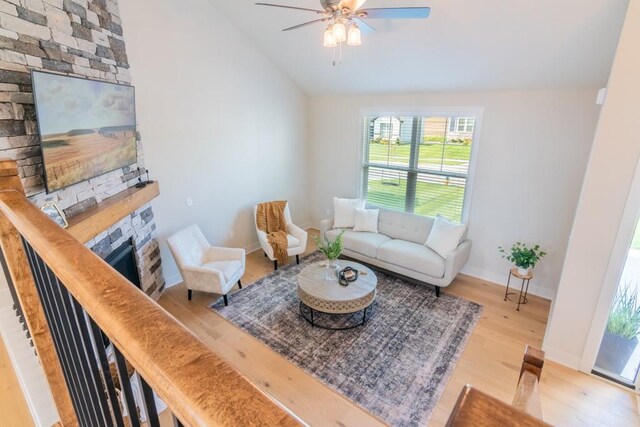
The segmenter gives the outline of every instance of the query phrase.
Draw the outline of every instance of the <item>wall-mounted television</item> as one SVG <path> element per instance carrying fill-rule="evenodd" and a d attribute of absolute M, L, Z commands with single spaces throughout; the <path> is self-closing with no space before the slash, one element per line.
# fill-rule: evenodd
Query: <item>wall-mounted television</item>
<path fill-rule="evenodd" d="M 38 125 L 41 143 L 47 194 L 137 162 L 135 91 L 132 86 L 122 85 L 37 71 L 32 71 L 32 78 Z"/>

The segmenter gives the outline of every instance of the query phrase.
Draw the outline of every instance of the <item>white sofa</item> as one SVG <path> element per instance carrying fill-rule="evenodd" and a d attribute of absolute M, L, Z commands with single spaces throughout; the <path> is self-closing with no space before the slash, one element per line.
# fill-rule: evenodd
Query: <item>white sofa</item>
<path fill-rule="evenodd" d="M 446 259 L 424 245 L 434 223 L 435 218 L 400 212 L 384 209 L 380 209 L 378 221 L 378 233 L 366 232 L 356 232 L 349 228 L 345 229 L 343 240 L 344 249 L 342 255 L 424 283 L 435 285 L 436 295 L 440 296 L 440 288 L 449 286 L 468 260 L 471 248 L 471 241 L 464 237 L 455 250 L 448 255 Z M 321 238 L 335 239 L 342 229 L 333 229 L 333 219 L 326 219 L 321 221 Z"/>

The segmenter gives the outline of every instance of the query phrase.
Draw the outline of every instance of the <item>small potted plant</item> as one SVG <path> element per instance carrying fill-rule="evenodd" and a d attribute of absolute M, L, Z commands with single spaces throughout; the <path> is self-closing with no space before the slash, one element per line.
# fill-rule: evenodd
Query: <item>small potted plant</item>
<path fill-rule="evenodd" d="M 343 249 L 343 238 L 344 230 L 342 230 L 334 240 L 324 239 L 324 240 L 317 236 L 313 237 L 318 249 L 318 250 L 326 256 L 328 260 L 328 264 L 326 278 L 327 280 L 332 281 L 336 280 L 336 277 L 335 273 L 338 267 L 337 261 Z"/>
<path fill-rule="evenodd" d="M 508 253 L 504 248 L 499 247 L 499 252 L 503 254 L 502 257 L 515 265 L 518 269 L 518 273 L 523 276 L 527 275 L 535 266 L 539 260 L 547 254 L 547 253 L 541 250 L 540 245 L 535 244 L 532 248 L 520 242 L 517 242 L 512 245 Z"/>
<path fill-rule="evenodd" d="M 620 375 L 623 371 L 631 356 L 638 344 L 638 337 L 640 334 L 640 301 L 638 301 L 638 292 L 635 287 L 628 283 L 625 286 L 619 289 L 614 300 L 596 362 L 596 366 L 616 374 Z"/>

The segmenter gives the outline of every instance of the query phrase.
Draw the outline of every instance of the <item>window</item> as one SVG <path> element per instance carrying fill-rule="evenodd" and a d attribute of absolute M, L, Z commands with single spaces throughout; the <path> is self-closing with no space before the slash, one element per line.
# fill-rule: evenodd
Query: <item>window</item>
<path fill-rule="evenodd" d="M 462 133 L 473 134 L 474 130 L 475 122 L 475 118 L 469 117 L 453 117 L 449 119 L 449 131 L 455 133 Z M 470 138 L 473 135 L 469 135 Z"/>
<path fill-rule="evenodd" d="M 363 193 L 369 203 L 378 206 L 430 216 L 439 214 L 456 221 L 462 220 L 476 119 L 475 117 L 415 116 L 366 116 L 364 120 L 365 131 L 364 152 L 362 169 L 363 177 Z"/>
<path fill-rule="evenodd" d="M 380 136 L 383 138 L 389 138 L 391 133 L 390 128 L 391 128 L 391 124 L 389 123 L 381 123 L 380 126 Z"/>

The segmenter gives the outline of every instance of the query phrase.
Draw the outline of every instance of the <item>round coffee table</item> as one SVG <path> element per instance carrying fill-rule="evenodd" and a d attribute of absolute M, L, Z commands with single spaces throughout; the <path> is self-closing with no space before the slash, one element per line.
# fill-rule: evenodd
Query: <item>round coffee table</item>
<path fill-rule="evenodd" d="M 297 291 L 300 301 L 300 314 L 313 326 L 317 326 L 325 329 L 340 330 L 349 329 L 359 326 L 364 325 L 367 319 L 367 310 L 374 301 L 376 296 L 377 277 L 373 271 L 364 265 L 355 262 L 340 260 L 338 264 L 340 269 L 350 266 L 359 272 L 358 279 L 347 286 L 340 285 L 337 279 L 333 281 L 326 281 L 327 261 L 314 263 L 306 267 L 298 274 L 297 279 L 298 284 Z M 351 315 L 363 311 L 362 321 L 349 326 L 341 327 L 333 327 L 317 323 L 314 317 L 314 311 L 328 314 L 341 315 Z M 306 315 L 305 311 L 310 311 L 310 316 Z M 307 310 L 303 310 L 306 306 Z"/>

